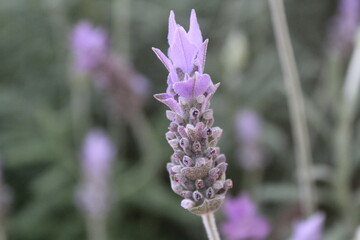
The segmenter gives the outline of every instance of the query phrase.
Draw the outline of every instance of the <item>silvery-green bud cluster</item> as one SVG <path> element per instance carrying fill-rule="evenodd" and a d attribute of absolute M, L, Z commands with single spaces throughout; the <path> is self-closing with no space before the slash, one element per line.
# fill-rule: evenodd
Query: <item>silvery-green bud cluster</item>
<path fill-rule="evenodd" d="M 170 175 L 171 186 L 174 192 L 185 198 L 180 205 L 193 213 L 199 215 L 215 211 L 220 207 L 225 197 L 226 191 L 232 187 L 232 180 L 226 179 L 225 174 L 227 167 L 225 155 L 220 153 L 220 149 L 217 145 L 222 133 L 222 129 L 218 127 L 212 127 L 214 121 L 213 114 L 213 110 L 209 108 L 209 101 L 213 93 L 206 96 L 206 94 L 198 96 L 194 99 L 186 99 L 179 96 L 179 104 L 182 110 L 183 114 L 181 115 L 169 110 L 166 114 L 168 118 L 171 122 L 166 136 L 167 140 L 174 151 L 171 157 L 171 163 L 167 163 L 167 169 Z"/>

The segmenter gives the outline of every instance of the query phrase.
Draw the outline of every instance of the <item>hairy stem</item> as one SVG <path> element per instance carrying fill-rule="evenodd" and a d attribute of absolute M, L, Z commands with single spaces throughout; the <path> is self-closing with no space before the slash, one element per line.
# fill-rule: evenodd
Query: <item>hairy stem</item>
<path fill-rule="evenodd" d="M 115 49 L 121 53 L 123 58 L 130 61 L 130 50 L 131 44 L 130 35 L 131 37 L 130 31 L 131 9 L 131 0 L 113 0 L 111 6 L 112 17 L 113 33 L 112 33 L 115 45 Z"/>
<path fill-rule="evenodd" d="M 215 219 L 214 214 L 213 212 L 209 213 L 208 213 L 201 216 L 203 221 L 204 226 L 209 240 L 220 240 L 220 237 L 217 228 Z"/>
<path fill-rule="evenodd" d="M 298 176 L 300 188 L 300 198 L 305 215 L 309 215 L 314 211 L 315 200 L 312 185 L 311 166 L 312 162 L 307 125 L 306 121 L 305 112 L 304 101 L 294 55 L 290 39 L 286 18 L 283 0 L 269 0 L 273 25 L 275 32 L 276 41 L 285 83 L 288 103 L 290 112 L 293 135 L 295 144 L 295 155 L 297 166 Z"/>
<path fill-rule="evenodd" d="M 88 235 L 87 239 L 90 240 L 105 240 L 107 239 L 106 228 L 106 221 L 102 219 L 93 218 L 88 216 L 86 220 L 87 222 L 87 235 Z"/>
<path fill-rule="evenodd" d="M 7 238 L 6 237 L 5 228 L 3 224 L 0 224 L 0 240 L 6 240 Z"/>
<path fill-rule="evenodd" d="M 346 76 L 343 91 L 342 102 L 339 109 L 339 120 L 335 144 L 337 171 L 335 184 L 337 189 L 338 199 L 340 203 L 343 216 L 346 221 L 348 227 L 352 230 L 355 218 L 356 211 L 350 206 L 353 206 L 350 186 L 350 178 L 352 171 L 352 167 L 351 160 L 355 157 L 351 155 L 351 147 L 352 139 L 351 128 L 354 121 L 354 117 L 356 110 L 356 101 L 358 97 L 360 81 L 360 70 L 359 66 L 360 62 L 360 35 L 359 33 L 354 52 L 352 56 Z"/>

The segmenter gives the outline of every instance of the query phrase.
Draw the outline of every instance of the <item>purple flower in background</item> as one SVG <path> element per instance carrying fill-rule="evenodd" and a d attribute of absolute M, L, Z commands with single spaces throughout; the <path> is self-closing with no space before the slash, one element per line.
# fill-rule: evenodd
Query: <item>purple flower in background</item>
<path fill-rule="evenodd" d="M 251 239 L 258 240 L 266 238 L 270 232 L 270 225 L 266 218 L 263 217 L 259 214 L 255 204 L 246 194 L 243 194 L 238 197 L 226 200 L 224 206 L 224 212 L 228 220 L 222 225 L 222 231 L 227 240 L 234 240 Z"/>
<path fill-rule="evenodd" d="M 240 159 L 240 163 L 243 168 L 250 170 L 257 169 L 262 167 L 264 163 L 263 153 L 261 147 L 261 142 L 262 126 L 261 119 L 255 111 L 249 110 L 245 110 L 237 113 L 235 120 L 235 124 L 236 132 L 238 140 L 240 147 L 238 153 Z"/>
<path fill-rule="evenodd" d="M 304 221 L 303 221 L 296 223 L 294 226 L 293 234 L 290 240 L 321 240 L 322 238 L 323 227 L 325 219 L 325 215 L 322 213 L 316 213 Z"/>
<path fill-rule="evenodd" d="M 192 10 L 190 20 L 190 28 L 187 33 L 182 26 L 176 24 L 174 13 L 171 11 L 169 19 L 169 29 L 168 38 L 169 46 L 167 58 L 159 49 L 152 48 L 169 72 L 167 93 L 153 95 L 156 99 L 165 104 L 173 111 L 166 111 L 166 116 L 171 122 L 166 137 L 174 152 L 167 166 L 173 191 L 184 198 L 181 203 L 182 207 L 197 215 L 201 215 L 213 212 L 219 209 L 224 200 L 227 190 L 232 187 L 232 181 L 225 176 L 227 165 L 225 155 L 220 153 L 220 149 L 217 145 L 222 133 L 222 129 L 212 126 L 214 122 L 213 111 L 210 107 L 210 100 L 218 86 L 213 84 L 209 75 L 203 73 L 204 69 L 207 41 L 203 41 L 194 9 Z"/>
<path fill-rule="evenodd" d="M 244 110 L 239 112 L 238 112 L 236 116 L 236 128 L 238 135 L 239 139 L 243 141 L 255 142 L 259 140 L 261 133 L 262 130 L 261 121 L 258 115 L 255 111 L 251 110 Z"/>
<path fill-rule="evenodd" d="M 113 52 L 108 44 L 107 33 L 101 28 L 96 28 L 90 23 L 86 21 L 82 21 L 75 26 L 72 32 L 71 39 L 71 48 L 74 56 L 76 70 L 87 73 L 93 78 L 95 87 L 105 92 L 108 101 L 109 107 L 113 113 L 128 117 L 140 111 L 145 99 L 149 94 L 151 86 L 149 79 L 136 71 L 130 62 Z"/>
<path fill-rule="evenodd" d="M 359 27 L 360 19 L 360 0 L 341 0 L 338 6 L 338 10 L 337 14 L 333 19 L 331 23 L 330 36 L 330 43 L 333 48 L 341 52 L 344 51 L 348 52 L 351 48 L 357 28 Z"/>
<path fill-rule="evenodd" d="M 77 193 L 77 199 L 79 202 L 80 208 L 89 215 L 93 217 L 101 217 L 105 215 L 108 209 L 109 187 L 109 181 L 111 166 L 115 156 L 115 149 L 112 142 L 102 130 L 96 129 L 88 133 L 84 142 L 81 155 L 83 171 L 83 181 Z"/>
<path fill-rule="evenodd" d="M 104 131 L 98 129 L 94 129 L 87 134 L 85 140 L 83 144 L 82 153 L 82 162 L 84 170 L 87 176 L 90 176 L 91 178 L 101 176 L 99 177 L 103 178 L 108 175 L 110 167 L 115 155 L 115 150 L 113 144 Z"/>
<path fill-rule="evenodd" d="M 75 58 L 75 67 L 81 71 L 89 71 L 97 67 L 106 57 L 108 53 L 108 49 L 107 38 L 105 32 L 100 28 L 96 28 L 86 21 L 82 21 L 77 24 L 74 28 L 71 37 L 71 45 Z"/>

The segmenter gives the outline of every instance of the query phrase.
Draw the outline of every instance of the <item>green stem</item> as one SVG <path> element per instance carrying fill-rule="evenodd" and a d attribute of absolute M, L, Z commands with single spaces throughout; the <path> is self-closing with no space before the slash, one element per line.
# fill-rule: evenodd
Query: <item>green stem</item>
<path fill-rule="evenodd" d="M 350 178 L 352 171 L 352 166 L 351 161 L 353 158 L 351 151 L 352 135 L 351 130 L 356 110 L 356 102 L 359 93 L 360 77 L 360 35 L 359 33 L 354 52 L 352 56 L 346 76 L 343 92 L 342 102 L 339 109 L 339 124 L 336 137 L 336 165 L 337 163 L 336 186 L 338 195 L 338 199 L 341 205 L 342 213 L 349 229 L 352 230 L 355 218 L 356 218 L 356 212 L 353 208 L 352 196 L 350 186 Z"/>
<path fill-rule="evenodd" d="M 220 237 L 217 228 L 215 219 L 214 214 L 213 212 L 209 213 L 208 213 L 201 216 L 202 218 L 203 223 L 209 240 L 220 240 Z"/>
<path fill-rule="evenodd" d="M 7 238 L 6 237 L 6 233 L 4 224 L 2 224 L 4 223 L 0 224 L 0 240 L 6 240 Z"/>
<path fill-rule="evenodd" d="M 300 197 L 303 209 L 306 215 L 310 215 L 314 211 L 315 205 L 315 200 L 312 183 L 311 168 L 312 162 L 307 125 L 306 121 L 305 112 L 304 101 L 294 55 L 290 39 L 285 12 L 283 0 L 269 0 L 273 25 L 275 32 L 276 41 L 285 83 L 288 102 L 291 118 L 292 129 L 295 145 L 295 155 L 297 166 L 297 172 L 300 188 Z"/>
<path fill-rule="evenodd" d="M 122 57 L 126 59 L 126 60 L 130 60 L 130 44 L 130 39 L 131 33 L 130 35 L 131 4 L 131 0 L 113 0 L 112 8 L 112 12 L 113 30 L 113 37 L 114 41 L 115 49 L 121 53 Z"/>
<path fill-rule="evenodd" d="M 124 139 L 120 137 L 125 128 L 123 121 L 119 115 L 120 114 L 113 109 L 109 107 L 108 106 L 107 112 L 107 120 L 108 124 L 111 134 L 111 136 L 116 146 L 118 146 L 118 151 L 121 152 L 125 151 L 124 146 Z"/>
<path fill-rule="evenodd" d="M 72 124 L 74 135 L 75 140 L 79 140 L 84 132 L 87 130 L 90 125 L 90 98 L 91 98 L 89 82 L 87 80 L 84 76 L 80 76 L 76 77 L 73 73 L 69 80 L 70 90 L 70 104 L 71 110 Z"/>
<path fill-rule="evenodd" d="M 70 107 L 72 127 L 75 141 L 79 140 L 84 132 L 90 124 L 90 87 L 86 78 L 75 73 L 71 66 L 72 64 L 71 56 L 69 54 L 69 42 L 63 40 L 63 36 L 68 36 L 70 28 L 66 14 L 66 6 L 64 0 L 59 1 L 45 1 L 45 7 L 49 15 L 49 19 L 51 24 L 53 36 L 56 44 L 56 56 L 58 60 L 64 68 L 63 70 L 67 72 L 68 81 L 70 93 Z"/>
<path fill-rule="evenodd" d="M 263 177 L 263 170 L 262 168 L 258 168 L 260 169 L 246 170 L 244 173 L 242 182 L 246 184 L 244 187 L 250 194 L 254 199 L 257 199 L 257 194 L 261 188 L 261 184 Z"/>
<path fill-rule="evenodd" d="M 87 230 L 88 240 L 105 240 L 107 239 L 106 228 L 106 222 L 104 219 L 100 219 L 87 216 Z"/>

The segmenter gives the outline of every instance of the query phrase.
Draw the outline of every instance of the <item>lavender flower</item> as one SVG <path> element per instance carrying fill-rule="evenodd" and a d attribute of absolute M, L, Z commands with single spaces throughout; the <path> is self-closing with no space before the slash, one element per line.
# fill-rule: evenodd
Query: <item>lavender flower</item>
<path fill-rule="evenodd" d="M 224 206 L 224 212 L 228 219 L 222 226 L 222 231 L 228 240 L 233 240 L 252 239 L 256 240 L 265 239 L 268 235 L 270 231 L 270 226 L 268 222 L 264 217 L 260 216 L 257 210 L 256 206 L 251 200 L 248 195 L 243 194 L 235 198 L 226 200 Z"/>
<path fill-rule="evenodd" d="M 225 197 L 227 190 L 232 187 L 232 181 L 224 179 L 227 166 L 225 154 L 220 154 L 220 150 L 216 145 L 222 134 L 222 129 L 212 126 L 214 122 L 213 110 L 209 109 L 211 98 L 220 84 L 214 85 L 209 75 L 204 73 L 205 58 L 208 40 L 203 41 L 202 35 L 198 24 L 195 11 L 192 9 L 190 20 L 190 28 L 187 33 L 183 27 L 176 23 L 174 14 L 171 10 L 169 21 L 169 27 L 168 40 L 169 44 L 168 57 L 158 49 L 152 48 L 169 72 L 167 81 L 168 85 L 167 92 L 154 95 L 156 99 L 167 105 L 172 110 L 166 112 L 166 116 L 171 122 L 166 137 L 174 152 L 171 158 L 171 163 L 167 163 L 167 169 L 170 175 L 170 180 L 173 191 L 184 198 L 180 205 L 195 214 L 201 215 L 215 211 L 220 207 Z"/>
<path fill-rule="evenodd" d="M 318 212 L 313 215 L 307 219 L 303 221 L 296 223 L 294 226 L 293 234 L 290 240 L 321 240 L 322 238 L 322 232 L 325 219 L 325 215 L 321 213 Z"/>
<path fill-rule="evenodd" d="M 262 167 L 264 163 L 263 153 L 262 152 L 260 140 L 262 128 L 261 120 L 257 113 L 251 110 L 243 110 L 245 111 L 238 112 L 235 119 L 237 137 L 239 142 L 240 146 L 238 154 L 241 160 L 240 164 L 244 168 L 250 170 L 258 169 Z"/>
<path fill-rule="evenodd" d="M 82 21 L 75 26 L 72 32 L 71 41 L 71 45 L 75 60 L 75 65 L 76 69 L 89 74 L 93 77 L 95 86 L 106 93 L 109 101 L 110 109 L 123 115 L 128 116 L 141 109 L 145 98 L 148 94 L 150 89 L 150 83 L 148 79 L 141 74 L 135 71 L 132 65 L 121 57 L 111 52 L 106 33 L 103 29 L 93 27 L 88 21 Z"/>
<path fill-rule="evenodd" d="M 77 193 L 77 199 L 79 202 L 79 206 L 86 214 L 92 218 L 103 218 L 108 211 L 109 199 L 109 181 L 111 165 L 115 155 L 115 149 L 112 143 L 105 133 L 102 130 L 96 129 L 88 133 L 84 142 L 81 155 L 83 171 L 83 181 Z"/>
<path fill-rule="evenodd" d="M 141 110 L 145 100 L 150 90 L 150 84 L 149 80 L 141 74 L 135 71 L 132 65 L 119 56 L 111 54 L 97 70 L 92 74 L 95 78 L 95 84 L 106 93 L 109 98 L 109 104 L 111 109 L 126 116 L 129 116 Z"/>
<path fill-rule="evenodd" d="M 347 52 L 351 49 L 356 31 L 359 26 L 360 20 L 360 0 L 340 0 L 338 8 L 338 12 L 332 21 L 330 32 L 330 43 L 332 47 L 340 52 Z"/>
<path fill-rule="evenodd" d="M 99 28 L 96 28 L 86 21 L 82 21 L 77 24 L 74 28 L 72 33 L 71 40 L 72 49 L 75 57 L 75 65 L 80 71 L 84 71 L 86 72 L 92 70 L 97 67 L 104 61 L 107 55 L 108 51 L 107 37 L 103 29 Z"/>

